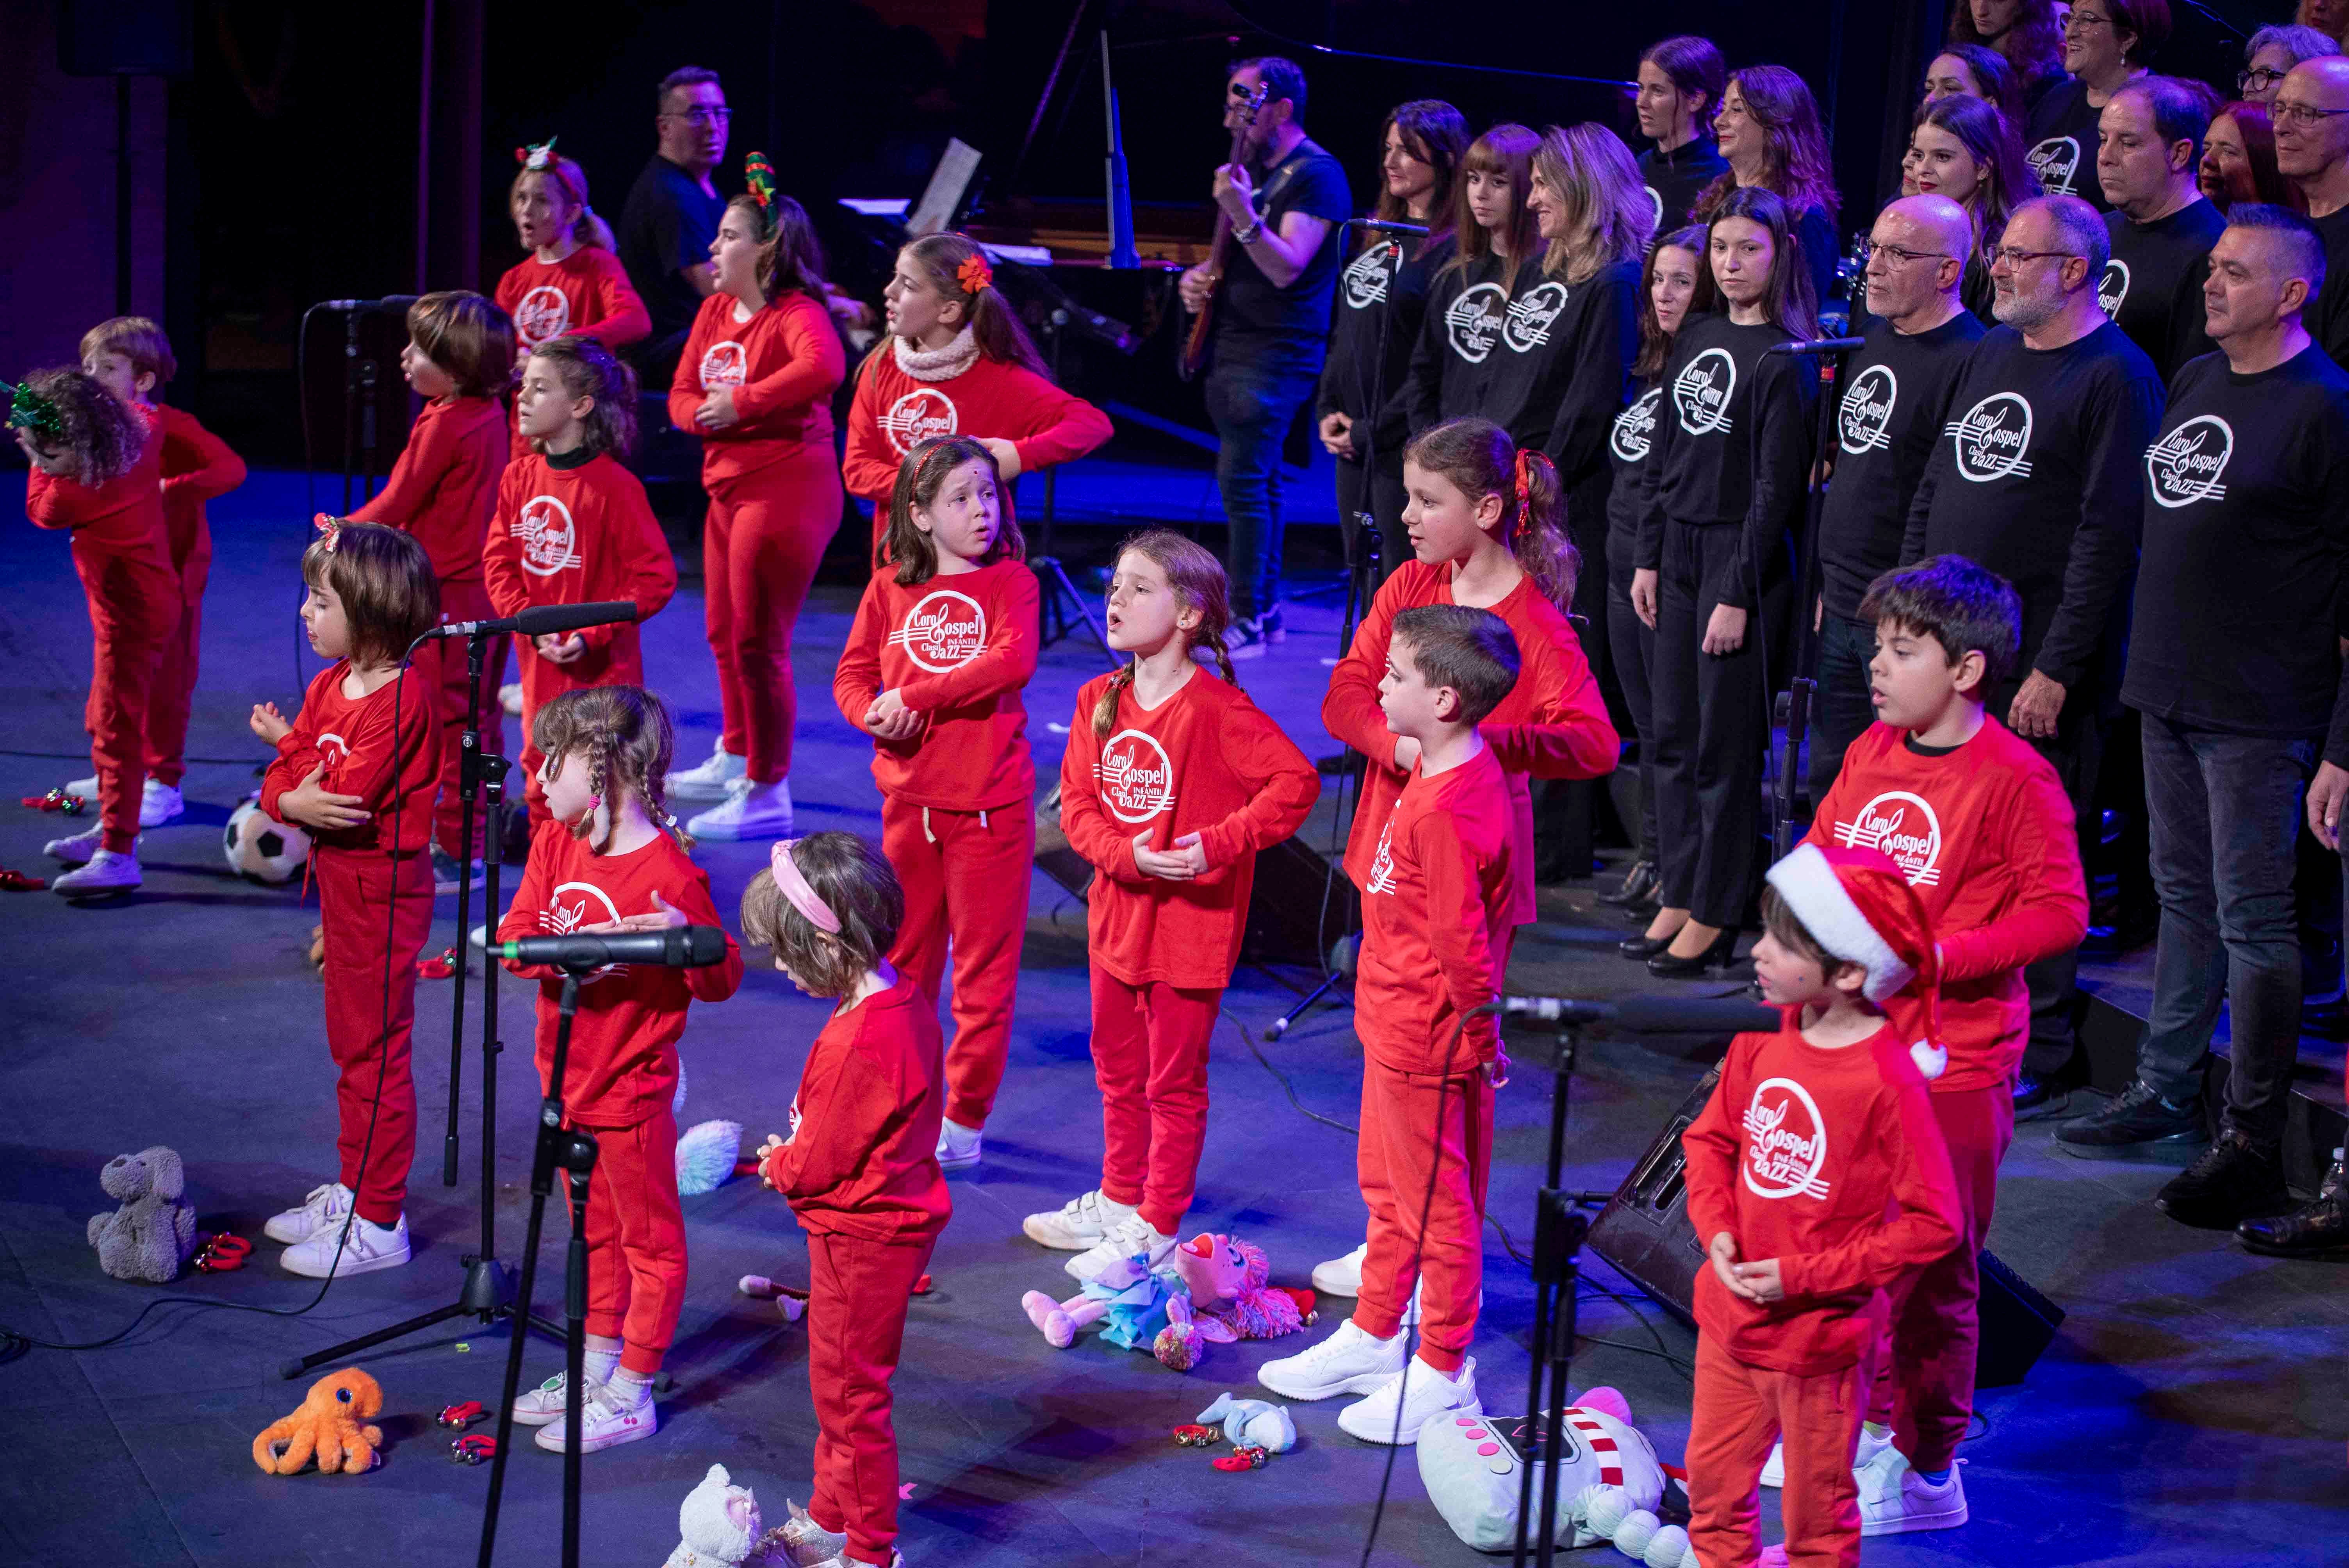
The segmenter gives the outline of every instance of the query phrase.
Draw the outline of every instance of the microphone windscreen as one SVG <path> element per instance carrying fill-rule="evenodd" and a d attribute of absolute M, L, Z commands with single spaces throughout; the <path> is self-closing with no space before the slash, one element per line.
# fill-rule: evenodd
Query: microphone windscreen
<path fill-rule="evenodd" d="M 1614 999 L 1615 1013 L 1609 1028 L 1620 1032 L 1702 1035 L 1748 1032 L 1775 1032 L 1781 1026 L 1781 1015 L 1776 1009 L 1737 998 L 1690 998 L 1630 996 Z"/>

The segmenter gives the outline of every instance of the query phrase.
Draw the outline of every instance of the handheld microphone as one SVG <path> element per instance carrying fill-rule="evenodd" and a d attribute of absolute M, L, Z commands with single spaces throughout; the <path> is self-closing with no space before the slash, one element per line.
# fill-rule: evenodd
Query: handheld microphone
<path fill-rule="evenodd" d="M 489 620 L 447 623 L 426 632 L 422 640 L 495 634 L 510 633 L 524 636 L 548 635 L 603 624 L 636 622 L 639 618 L 638 608 L 632 600 L 529 607 L 514 616 Z"/>
<path fill-rule="evenodd" d="M 1789 342 L 1775 345 L 1764 351 L 1766 355 L 1779 354 L 1791 355 L 1816 355 L 1847 352 L 1865 346 L 1865 340 L 1857 337 L 1841 337 L 1803 342 Z"/>
<path fill-rule="evenodd" d="M 527 937 L 515 941 L 485 944 L 488 954 L 493 958 L 574 970 L 588 970 L 618 964 L 678 967 L 706 966 L 724 962 L 728 937 L 719 927 L 689 925 L 657 931 L 579 935 Z"/>
<path fill-rule="evenodd" d="M 1431 232 L 1429 226 L 1404 222 L 1369 218 L 1347 220 L 1349 226 L 1383 232 L 1424 236 Z"/>
<path fill-rule="evenodd" d="M 1507 997 L 1478 1010 L 1485 1013 L 1571 1024 L 1606 1024 L 1619 1031 L 1656 1034 L 1723 1034 L 1741 1032 L 1775 1032 L 1782 1024 L 1778 1010 L 1735 998 L 1692 998 L 1630 996 L 1611 1002 L 1586 1001 L 1553 996 Z"/>

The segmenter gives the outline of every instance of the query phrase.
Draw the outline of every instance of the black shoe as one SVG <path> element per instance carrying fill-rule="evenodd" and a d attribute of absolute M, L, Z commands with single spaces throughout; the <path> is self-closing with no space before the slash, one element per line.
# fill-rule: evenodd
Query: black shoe
<path fill-rule="evenodd" d="M 1644 934 L 1625 939 L 1618 944 L 1619 953 L 1623 957 L 1639 962 L 1646 962 L 1665 952 L 1677 935 L 1676 932 L 1661 938 L 1651 938 Z"/>
<path fill-rule="evenodd" d="M 2195 1163 L 2167 1184 L 2156 1197 L 2156 1206 L 2174 1220 L 2198 1228 L 2232 1230 L 2244 1220 L 2283 1214 L 2294 1207 L 2284 1179 L 2279 1152 L 2256 1147 L 2239 1130 L 2226 1128 Z"/>
<path fill-rule="evenodd" d="M 2190 1163 L 2209 1141 L 2199 1104 L 2174 1106 L 2140 1080 L 2097 1111 L 2055 1129 L 2056 1146 L 2065 1152 L 2081 1158 L 2134 1160 L 2178 1164 Z"/>
<path fill-rule="evenodd" d="M 2249 1250 L 2267 1255 L 2310 1258 L 2349 1255 L 2349 1168 L 2336 1159 L 2314 1202 L 2294 1212 L 2270 1218 L 2246 1218 L 2236 1226 L 2237 1233 Z"/>
<path fill-rule="evenodd" d="M 1628 906 L 1651 902 L 1660 877 L 1655 862 L 1642 859 L 1634 863 L 1617 890 L 1599 894 L 1599 902 L 1609 905 Z"/>
<path fill-rule="evenodd" d="M 2019 1075 L 2013 1088 L 2014 1120 L 2018 1123 L 2054 1118 L 2069 1112 L 2075 1091 L 2085 1086 L 2085 1063 L 2077 1050 L 2063 1068 L 2037 1075 L 2025 1068 Z"/>
<path fill-rule="evenodd" d="M 1716 938 L 1697 955 L 1686 958 L 1674 956 L 1668 951 L 1660 951 L 1647 960 L 1647 967 L 1651 974 L 1661 978 L 1697 978 L 1727 966 L 1734 962 L 1738 928 L 1724 927 Z"/>

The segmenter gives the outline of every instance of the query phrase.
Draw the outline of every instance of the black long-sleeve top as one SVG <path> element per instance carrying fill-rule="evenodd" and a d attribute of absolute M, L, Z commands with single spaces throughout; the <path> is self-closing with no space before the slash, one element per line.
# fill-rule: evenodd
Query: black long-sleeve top
<path fill-rule="evenodd" d="M 2227 223 L 2214 203 L 2199 196 L 2179 211 L 2148 223 L 2135 223 L 2116 211 L 2105 214 L 2112 254 L 2098 284 L 2099 301 L 2106 314 L 2144 350 L 2167 382 L 2189 361 L 2212 351 L 2202 290 L 2209 272 L 2209 256 Z"/>
<path fill-rule="evenodd" d="M 1669 152 L 1654 145 L 1640 155 L 1637 166 L 1657 219 L 1652 241 L 1660 242 L 1688 222 L 1690 211 L 1698 196 L 1729 168 L 1711 136 L 1700 135 Z"/>
<path fill-rule="evenodd" d="M 1663 385 L 1659 377 L 1640 383 L 1631 400 L 1619 412 L 1609 429 L 1609 454 L 1612 476 L 1607 508 L 1606 557 L 1609 581 L 1619 586 L 1627 586 L 1636 568 L 1656 569 L 1660 562 L 1654 558 L 1642 559 L 1638 552 L 1643 535 L 1661 544 L 1661 528 L 1643 529 L 1643 522 L 1654 502 L 1655 453 L 1659 418 L 1669 415 L 1662 403 Z"/>
<path fill-rule="evenodd" d="M 1432 280 L 1454 253 L 1454 239 L 1449 234 L 1431 241 L 1406 236 L 1379 237 L 1340 273 L 1330 343 L 1316 397 L 1316 417 L 1342 411 L 1359 425 L 1371 419 L 1371 428 L 1356 430 L 1354 440 L 1358 455 L 1373 442 L 1379 455 L 1398 457 L 1410 432 L 1402 394 L 1427 308 Z"/>
<path fill-rule="evenodd" d="M 1749 609 L 1754 607 L 1759 573 L 1805 504 L 1817 376 L 1810 359 L 1765 352 L 1795 335 L 1775 325 L 1738 325 L 1724 313 L 1689 317 L 1678 335 L 1664 373 L 1664 398 L 1658 421 L 1657 500 L 1647 524 L 1656 540 L 1641 539 L 1639 559 L 1660 560 L 1661 519 L 1695 526 L 1741 526 L 1737 581 L 1723 587 L 1720 602 Z"/>

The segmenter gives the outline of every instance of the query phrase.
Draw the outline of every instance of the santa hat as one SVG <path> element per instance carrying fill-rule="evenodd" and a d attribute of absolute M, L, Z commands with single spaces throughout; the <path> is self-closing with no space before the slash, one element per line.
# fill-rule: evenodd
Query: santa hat
<path fill-rule="evenodd" d="M 1806 843 L 1770 867 L 1765 879 L 1819 945 L 1835 957 L 1861 966 L 1866 973 L 1862 995 L 1878 1006 L 1915 985 L 1924 1012 L 1925 1037 L 1911 1043 L 1911 1054 L 1926 1078 L 1938 1078 L 1946 1065 L 1946 1051 L 1940 1045 L 1938 1010 L 1939 957 L 1930 923 L 1920 900 L 1896 863 L 1877 849 Z"/>

